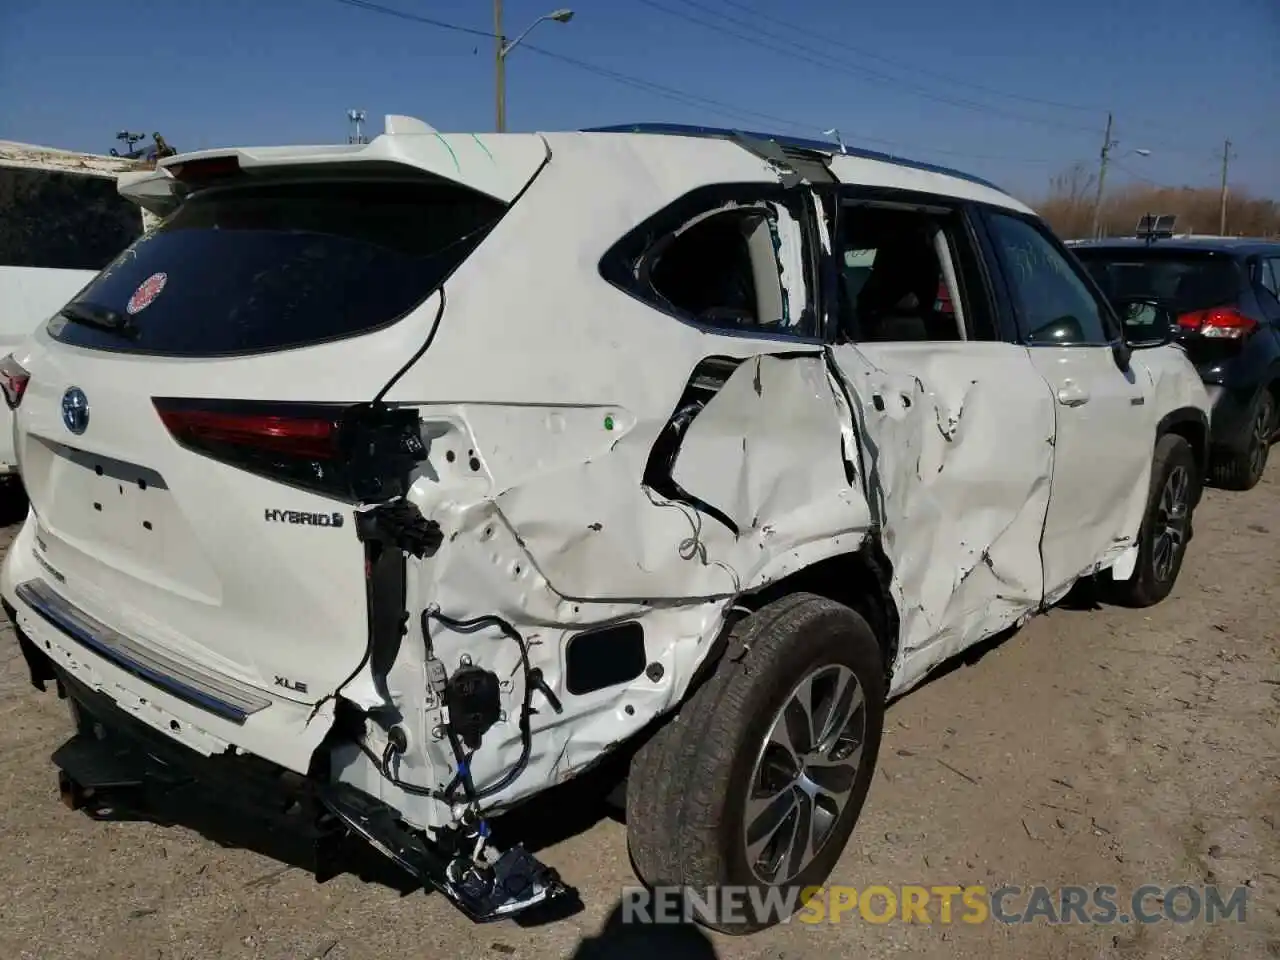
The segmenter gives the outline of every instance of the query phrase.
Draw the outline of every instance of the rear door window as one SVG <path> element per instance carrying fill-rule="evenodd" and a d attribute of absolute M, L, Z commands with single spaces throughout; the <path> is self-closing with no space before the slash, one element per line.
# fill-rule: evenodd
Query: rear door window
<path fill-rule="evenodd" d="M 363 334 L 391 324 L 421 304 L 466 257 L 505 212 L 505 204 L 459 186 L 437 181 L 384 181 L 298 182 L 221 188 L 194 195 L 154 231 L 123 254 L 78 296 L 67 312 L 109 320 L 108 324 L 76 322 L 61 314 L 50 323 L 50 334 L 64 343 L 107 350 L 184 357 L 219 356 L 277 351 Z"/>
<path fill-rule="evenodd" d="M 0 166 L 0 266 L 100 271 L 144 232 L 139 208 L 119 194 L 115 178 L 32 168 Z"/>

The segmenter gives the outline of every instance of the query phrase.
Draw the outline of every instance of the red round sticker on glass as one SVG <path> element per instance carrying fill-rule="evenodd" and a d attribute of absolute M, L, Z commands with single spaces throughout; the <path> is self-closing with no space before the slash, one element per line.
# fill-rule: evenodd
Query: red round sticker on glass
<path fill-rule="evenodd" d="M 160 272 L 152 275 L 140 284 L 131 296 L 126 307 L 128 314 L 133 315 L 148 307 L 159 295 L 167 282 L 167 274 Z"/>

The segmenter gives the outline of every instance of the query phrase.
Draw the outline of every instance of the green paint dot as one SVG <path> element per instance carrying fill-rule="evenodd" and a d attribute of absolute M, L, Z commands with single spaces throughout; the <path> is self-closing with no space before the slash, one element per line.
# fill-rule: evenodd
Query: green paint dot
<path fill-rule="evenodd" d="M 606 431 L 612 431 L 614 428 L 614 418 L 610 415 L 606 415 L 604 419 L 604 427 Z"/>

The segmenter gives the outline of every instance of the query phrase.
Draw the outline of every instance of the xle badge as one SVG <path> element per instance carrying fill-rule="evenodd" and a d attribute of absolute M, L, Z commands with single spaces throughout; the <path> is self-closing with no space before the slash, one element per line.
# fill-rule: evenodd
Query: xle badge
<path fill-rule="evenodd" d="M 277 522 L 298 525 L 339 528 L 343 526 L 344 522 L 342 514 L 337 512 L 331 513 L 317 513 L 275 509 L 264 509 L 265 522 Z"/>

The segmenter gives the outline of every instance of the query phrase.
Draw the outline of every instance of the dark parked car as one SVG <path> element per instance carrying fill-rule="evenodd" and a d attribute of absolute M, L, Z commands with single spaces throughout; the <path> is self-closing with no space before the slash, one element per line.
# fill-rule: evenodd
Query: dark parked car
<path fill-rule="evenodd" d="M 1071 246 L 1110 299 L 1157 298 L 1167 303 L 1177 317 L 1178 337 L 1203 379 L 1213 400 L 1211 478 L 1217 485 L 1233 489 L 1250 489 L 1263 474 L 1270 444 L 1280 427 L 1280 241 L 1209 237 L 1172 237 L 1148 242 L 1141 238 L 1082 241 Z"/>

